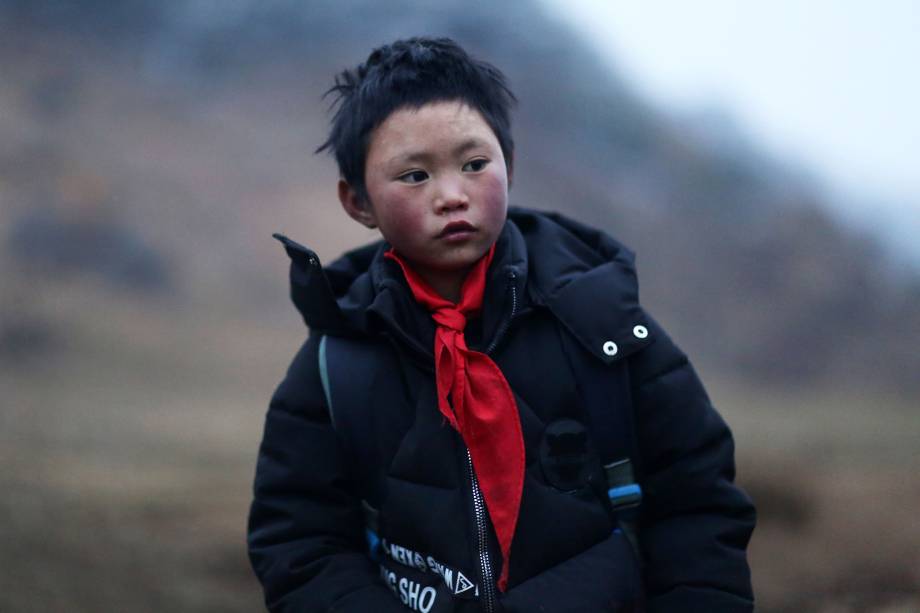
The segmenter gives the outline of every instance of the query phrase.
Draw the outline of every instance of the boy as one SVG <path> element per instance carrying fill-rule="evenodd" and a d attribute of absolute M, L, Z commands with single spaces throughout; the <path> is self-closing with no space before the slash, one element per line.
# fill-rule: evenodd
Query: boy
<path fill-rule="evenodd" d="M 377 48 L 357 70 L 342 72 L 332 90 L 340 97 L 327 147 L 334 152 L 340 169 L 338 196 L 349 217 L 382 233 L 383 242 L 352 251 L 324 270 L 313 252 L 279 235 L 291 260 L 292 298 L 312 331 L 271 401 L 259 457 L 249 527 L 249 554 L 272 611 L 707 611 L 750 611 L 754 607 L 745 550 L 754 522 L 754 508 L 734 484 L 733 441 L 685 357 L 639 305 L 632 253 L 608 236 L 560 216 L 507 207 L 513 163 L 509 111 L 514 98 L 497 68 L 472 59 L 451 40 L 416 38 Z"/>

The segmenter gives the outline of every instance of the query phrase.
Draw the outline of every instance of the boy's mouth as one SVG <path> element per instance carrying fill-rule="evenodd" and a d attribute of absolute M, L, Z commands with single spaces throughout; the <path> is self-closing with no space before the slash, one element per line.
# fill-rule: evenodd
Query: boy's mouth
<path fill-rule="evenodd" d="M 437 238 L 446 238 L 454 236 L 460 236 L 474 232 L 476 229 L 473 225 L 465 221 L 455 221 L 446 225 L 438 235 Z"/>

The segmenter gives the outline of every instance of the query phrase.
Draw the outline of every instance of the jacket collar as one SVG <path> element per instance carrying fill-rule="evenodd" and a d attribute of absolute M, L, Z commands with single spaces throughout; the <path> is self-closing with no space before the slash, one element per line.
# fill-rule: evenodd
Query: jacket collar
<path fill-rule="evenodd" d="M 650 342 L 648 320 L 640 305 L 634 253 L 607 234 L 558 214 L 521 211 L 514 221 L 521 229 L 531 253 L 530 287 L 533 303 L 547 307 L 590 353 L 606 363 L 612 363 L 629 355 Z"/>
<path fill-rule="evenodd" d="M 638 302 L 638 289 L 632 252 L 606 234 L 562 216 L 512 207 L 496 247 L 496 255 L 490 268 L 479 329 L 480 350 L 488 348 L 506 329 L 512 316 L 520 315 L 532 308 L 547 308 L 593 355 L 608 363 L 622 358 L 649 342 L 647 322 Z M 350 251 L 324 269 L 314 252 L 282 235 L 275 234 L 291 258 L 291 297 L 310 329 L 320 333 L 348 336 L 391 335 L 418 352 L 431 355 L 435 327 L 428 313 L 414 300 L 396 264 L 382 257 L 388 245 L 382 241 Z"/>

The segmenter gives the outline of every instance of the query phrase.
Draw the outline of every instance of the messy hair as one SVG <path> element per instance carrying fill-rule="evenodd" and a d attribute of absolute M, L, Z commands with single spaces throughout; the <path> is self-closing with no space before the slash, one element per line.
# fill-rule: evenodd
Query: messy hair
<path fill-rule="evenodd" d="M 316 152 L 330 150 L 335 156 L 341 176 L 365 201 L 367 197 L 364 178 L 366 159 L 371 133 L 393 112 L 402 108 L 418 108 L 429 103 L 443 101 L 461 101 L 481 114 L 496 136 L 503 153 L 510 175 L 513 158 L 513 144 L 510 127 L 510 109 L 516 100 L 502 73 L 493 65 L 470 57 L 462 48 L 449 38 L 417 37 L 398 41 L 374 49 L 364 63 L 351 70 L 345 70 L 336 76 L 335 83 L 323 96 L 334 96 L 332 107 L 338 106 L 332 120 L 330 134 Z"/>

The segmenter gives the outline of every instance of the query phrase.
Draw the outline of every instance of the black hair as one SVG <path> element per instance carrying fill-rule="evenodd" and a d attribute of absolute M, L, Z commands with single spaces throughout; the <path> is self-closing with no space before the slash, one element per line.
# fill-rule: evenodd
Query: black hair
<path fill-rule="evenodd" d="M 366 159 L 371 132 L 396 110 L 407 107 L 418 108 L 429 103 L 441 101 L 461 101 L 480 113 L 496 135 L 510 175 L 513 158 L 513 144 L 510 127 L 510 108 L 517 101 L 500 70 L 488 63 L 473 58 L 450 38 L 413 37 L 375 48 L 364 63 L 351 70 L 345 70 L 336 76 L 335 83 L 323 96 L 336 95 L 331 107 L 337 106 L 328 138 L 316 151 L 332 150 L 337 162 L 341 176 L 365 201 L 367 197 L 364 180 Z"/>

